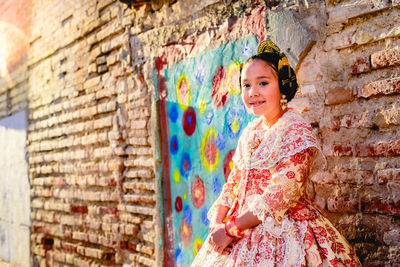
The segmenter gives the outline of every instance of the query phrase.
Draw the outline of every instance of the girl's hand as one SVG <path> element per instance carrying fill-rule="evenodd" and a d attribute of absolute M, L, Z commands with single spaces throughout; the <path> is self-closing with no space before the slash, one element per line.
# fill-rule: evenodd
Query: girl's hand
<path fill-rule="evenodd" d="M 214 247 L 214 251 L 218 252 L 219 253 L 223 253 L 224 249 L 233 241 L 233 238 L 226 235 L 225 230 L 225 224 L 219 224 L 217 225 L 216 225 L 211 233 L 210 239 L 209 240 L 210 244 Z"/>

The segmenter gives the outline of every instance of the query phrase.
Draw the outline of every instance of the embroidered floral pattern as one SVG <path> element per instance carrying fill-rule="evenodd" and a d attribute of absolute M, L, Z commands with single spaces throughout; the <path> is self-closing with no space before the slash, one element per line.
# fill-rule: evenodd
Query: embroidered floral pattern
<path fill-rule="evenodd" d="M 361 266 L 352 248 L 328 220 L 321 215 L 309 204 L 304 195 L 305 185 L 312 171 L 313 164 L 318 156 L 320 148 L 310 126 L 302 119 L 300 115 L 292 111 L 288 111 L 270 128 L 263 125 L 261 121 L 255 120 L 247 126 L 239 140 L 238 147 L 234 156 L 234 166 L 220 195 L 209 211 L 208 216 L 212 224 L 218 205 L 224 205 L 230 209 L 227 215 L 239 215 L 244 212 L 251 211 L 262 222 L 258 225 L 244 231 L 244 237 L 233 242 L 231 252 L 227 254 L 219 254 L 214 252 L 207 238 L 191 266 L 210 266 L 217 267 L 246 266 L 298 266 Z"/>

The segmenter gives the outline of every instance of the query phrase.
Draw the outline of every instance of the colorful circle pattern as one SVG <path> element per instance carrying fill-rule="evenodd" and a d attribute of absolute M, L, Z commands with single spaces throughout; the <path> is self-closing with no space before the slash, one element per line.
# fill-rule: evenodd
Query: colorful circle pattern
<path fill-rule="evenodd" d="M 185 111 L 183 115 L 182 121 L 183 127 L 184 130 L 187 135 L 190 136 L 195 132 L 196 126 L 196 113 L 193 107 L 189 106 Z"/>
<path fill-rule="evenodd" d="M 205 194 L 206 194 L 205 190 L 205 186 L 203 180 L 198 176 L 197 175 L 193 181 L 192 180 L 191 191 L 191 196 L 192 202 L 194 206 L 195 207 L 199 209 L 200 208 L 203 206 L 205 199 Z"/>
<path fill-rule="evenodd" d="M 182 218 L 180 223 L 179 234 L 181 240 L 184 246 L 189 246 L 190 244 L 191 239 L 193 230 L 192 228 L 192 224 L 191 223 L 187 223 L 184 218 Z"/>
<path fill-rule="evenodd" d="M 241 90 L 239 81 L 240 73 L 240 66 L 241 66 L 240 62 L 236 61 L 235 61 L 231 63 L 228 68 L 228 79 L 227 84 L 231 94 L 236 95 L 240 94 Z"/>
<path fill-rule="evenodd" d="M 198 237 L 196 238 L 195 239 L 193 245 L 193 252 L 195 256 L 196 256 L 199 251 L 201 248 L 203 244 L 203 240 L 199 237 Z"/>
<path fill-rule="evenodd" d="M 210 171 L 210 172 L 215 170 L 219 162 L 219 150 L 217 147 L 216 142 L 217 134 L 216 130 L 212 127 L 210 127 L 206 132 L 203 138 L 202 137 L 201 148 L 201 158 L 206 170 Z"/>
<path fill-rule="evenodd" d="M 184 111 L 190 105 L 191 95 L 191 91 L 189 83 L 187 78 L 185 74 L 183 72 L 178 79 L 176 86 L 176 90 L 177 100 L 179 104 L 179 105 Z"/>
<path fill-rule="evenodd" d="M 223 165 L 225 180 L 226 182 L 228 178 L 231 171 L 233 167 L 233 163 L 232 159 L 234 155 L 235 151 L 235 149 L 231 149 L 226 155 L 224 159 Z"/>
<path fill-rule="evenodd" d="M 176 212 L 180 213 L 182 210 L 182 204 L 183 206 L 182 202 L 182 198 L 179 196 L 177 196 L 175 202 L 175 208 Z"/>
<path fill-rule="evenodd" d="M 243 121 L 242 117 L 241 117 L 239 112 L 235 109 L 233 109 L 229 111 L 226 117 L 226 123 L 228 131 L 229 136 L 232 138 L 238 138 L 240 135 L 242 129 Z"/>
<path fill-rule="evenodd" d="M 175 135 L 173 136 L 172 137 L 170 143 L 170 148 L 171 154 L 176 154 L 179 148 L 177 136 Z"/>
<path fill-rule="evenodd" d="M 169 117 L 172 122 L 176 122 L 176 121 L 178 117 L 178 111 L 175 104 L 171 104 L 173 105 L 170 107 L 169 113 Z"/>
<path fill-rule="evenodd" d="M 213 104 L 217 107 L 221 107 L 224 106 L 227 100 L 229 95 L 229 91 L 227 86 L 226 84 L 226 80 L 227 72 L 226 67 L 222 66 L 219 66 L 216 70 L 213 78 L 212 85 L 211 95 Z"/>
<path fill-rule="evenodd" d="M 188 153 L 183 153 L 181 160 L 180 168 L 180 172 L 183 176 L 187 178 L 188 177 L 192 167 L 191 165 L 191 161 L 190 157 Z"/>

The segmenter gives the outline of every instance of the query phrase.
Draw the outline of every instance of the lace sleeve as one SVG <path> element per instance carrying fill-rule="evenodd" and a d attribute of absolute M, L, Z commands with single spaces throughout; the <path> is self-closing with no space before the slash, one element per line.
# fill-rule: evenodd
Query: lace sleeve
<path fill-rule="evenodd" d="M 246 201 L 247 209 L 255 215 L 263 222 L 270 213 L 277 223 L 281 224 L 283 216 L 295 201 L 299 199 L 304 192 L 304 186 L 306 179 L 309 175 L 316 148 L 308 148 L 291 156 L 281 159 L 271 170 L 271 177 L 268 185 L 263 193 L 251 195 Z"/>
<path fill-rule="evenodd" d="M 224 185 L 220 194 L 218 198 L 213 204 L 208 212 L 207 216 L 210 222 L 211 229 L 214 225 L 216 216 L 217 216 L 217 209 L 219 205 L 225 206 L 229 208 L 231 207 L 236 196 L 235 196 L 237 189 L 241 176 L 241 171 L 236 167 L 238 166 L 234 165 L 232 170 L 231 171 L 227 181 Z"/>

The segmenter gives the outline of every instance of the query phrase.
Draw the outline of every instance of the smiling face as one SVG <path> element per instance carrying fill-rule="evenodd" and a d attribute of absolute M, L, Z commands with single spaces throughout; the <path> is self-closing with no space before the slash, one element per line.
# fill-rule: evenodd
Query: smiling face
<path fill-rule="evenodd" d="M 241 74 L 241 79 L 242 99 L 248 111 L 254 115 L 261 116 L 268 120 L 273 117 L 282 112 L 282 109 L 280 104 L 281 94 L 279 88 L 279 83 L 276 71 L 275 71 L 271 65 L 260 59 L 255 59 L 245 64 Z"/>

